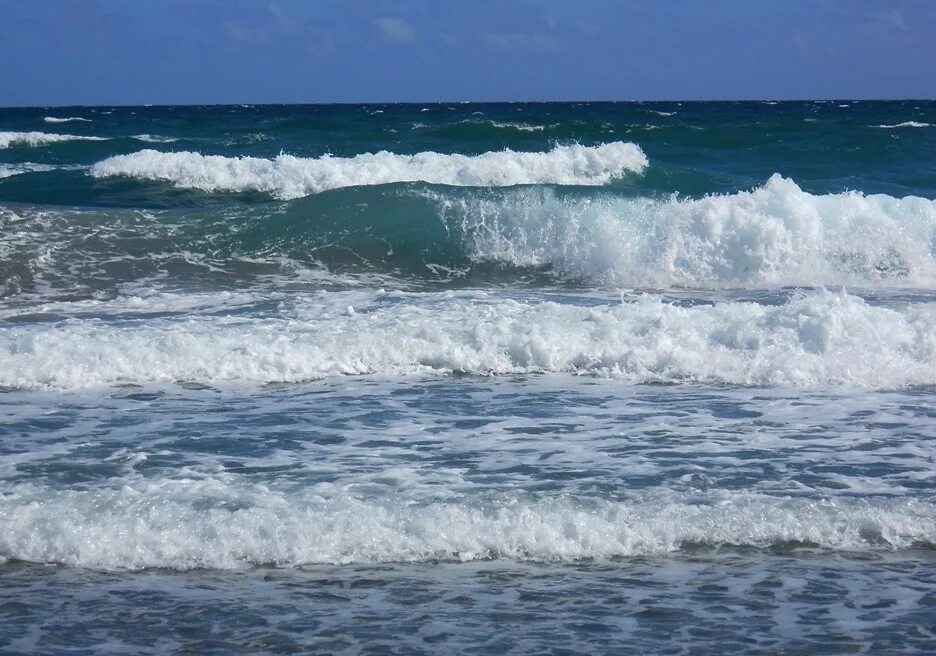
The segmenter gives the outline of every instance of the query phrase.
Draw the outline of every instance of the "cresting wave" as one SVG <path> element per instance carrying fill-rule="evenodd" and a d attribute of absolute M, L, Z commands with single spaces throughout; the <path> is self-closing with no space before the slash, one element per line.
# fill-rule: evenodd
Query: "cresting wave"
<path fill-rule="evenodd" d="M 413 293 L 325 292 L 294 299 L 294 306 L 280 306 L 272 316 L 136 316 L 114 321 L 72 319 L 51 323 L 13 324 L 0 330 L 0 387 L 27 389 L 76 389 L 122 383 L 300 382 L 336 376 L 367 374 L 394 376 L 458 373 L 481 375 L 560 373 L 614 378 L 630 383 L 699 383 L 812 387 L 836 385 L 882 388 L 936 384 L 936 303 L 916 303 L 895 309 L 870 305 L 857 296 L 823 291 L 800 295 L 779 306 L 736 301 L 683 307 L 646 294 L 634 302 L 600 305 L 521 301 L 481 292 Z"/>
<path fill-rule="evenodd" d="M 166 137 L 158 135 L 144 134 L 138 134 L 133 136 L 130 138 L 149 143 L 170 143 L 178 141 L 178 138 Z"/>
<path fill-rule="evenodd" d="M 511 130 L 517 130 L 523 132 L 542 132 L 548 128 L 555 127 L 559 124 L 540 125 L 515 122 L 499 122 L 494 120 L 486 122 L 493 127 Z"/>
<path fill-rule="evenodd" d="M 55 117 L 47 116 L 43 118 L 46 123 L 57 123 L 80 122 L 92 122 L 91 119 L 80 117 Z"/>
<path fill-rule="evenodd" d="M 915 197 L 898 198 L 852 192 L 816 196 L 802 190 L 795 182 L 775 174 L 765 185 L 750 192 L 712 196 L 694 200 L 575 196 L 546 188 L 462 194 L 421 192 L 436 203 L 447 225 L 461 234 L 471 259 L 528 267 L 547 267 L 562 276 L 594 283 L 638 287 L 732 288 L 781 285 L 888 284 L 936 288 L 936 201 Z"/>
<path fill-rule="evenodd" d="M 64 134 L 56 134 L 33 131 L 25 132 L 15 132 L 5 131 L 0 133 L 0 148 L 8 148 L 21 145 L 34 147 L 63 142 L 72 141 L 104 141 L 108 139 L 103 137 L 87 136 Z"/>
<path fill-rule="evenodd" d="M 896 124 L 882 124 L 870 127 L 882 128 L 886 129 L 901 128 L 909 127 L 910 128 L 922 128 L 931 127 L 931 124 L 923 122 L 911 121 L 906 121 Z"/>
<path fill-rule="evenodd" d="M 0 164 L 0 179 L 20 175 L 31 173 L 44 173 L 54 171 L 76 171 L 87 170 L 87 166 L 79 164 L 72 164 L 52 165 L 30 162 L 25 162 L 16 164 Z M 8 208 L 0 206 L 0 226 L 3 226 L 10 215 Z M 21 235 L 9 233 L 6 236 L 12 240 L 18 239 Z M 0 249 L 1 253 L 7 249 Z"/>
<path fill-rule="evenodd" d="M 169 182 L 180 188 L 233 192 L 265 192 L 282 199 L 291 199 L 344 187 L 418 181 L 452 186 L 510 186 L 528 184 L 600 185 L 631 172 L 640 173 L 648 164 L 647 158 L 638 146 L 630 143 L 615 142 L 593 147 L 577 146 L 558 146 L 547 152 L 519 152 L 507 150 L 473 156 L 424 152 L 413 155 L 400 155 L 384 151 L 343 158 L 326 155 L 319 158 L 302 158 L 286 155 L 270 158 L 208 156 L 193 152 L 177 152 L 167 153 L 150 150 L 115 156 L 94 165 L 90 173 L 97 177 L 121 176 Z"/>
<path fill-rule="evenodd" d="M 549 125 L 532 124 L 517 122 L 502 122 L 493 120 L 475 119 L 466 119 L 460 122 L 464 125 L 481 125 L 506 130 L 514 130 L 522 132 L 542 132 L 551 128 L 558 127 L 557 123 L 547 124 Z"/>
<path fill-rule="evenodd" d="M 241 569 L 253 565 L 295 566 L 313 564 L 460 561 L 491 559 L 560 562 L 671 553 L 692 545 L 767 548 L 802 542 L 825 549 L 856 551 L 890 550 L 936 544 L 936 507 L 925 501 L 845 498 L 828 501 L 715 491 L 704 498 L 669 492 L 625 503 L 596 499 L 501 497 L 459 500 L 382 499 L 372 500 L 243 485 L 216 479 L 127 480 L 120 488 L 65 490 L 26 484 L 13 486 L 0 496 L 0 558 L 110 570 L 153 568 Z"/>
<path fill-rule="evenodd" d="M 0 179 L 28 173 L 39 172 L 46 172 L 55 170 L 55 166 L 37 163 L 26 162 L 19 164 L 0 164 Z"/>
<path fill-rule="evenodd" d="M 244 271 L 245 261 L 290 275 L 292 263 L 349 278 L 379 274 L 382 287 L 427 284 L 510 282 L 641 289 L 719 289 L 838 285 L 872 288 L 936 289 L 936 200 L 849 193 L 817 195 L 803 191 L 794 181 L 776 175 L 754 191 L 690 199 L 625 198 L 609 190 L 554 188 L 473 189 L 413 187 L 392 189 L 362 188 L 302 199 L 270 208 L 266 203 L 227 211 L 218 218 L 185 210 L 142 214 L 102 210 L 83 212 L 70 209 L 0 209 L 6 240 L 0 247 L 9 262 L 21 262 L 29 271 L 6 268 L 6 276 L 20 275 L 27 289 L 48 280 L 83 282 L 106 262 L 135 259 L 136 265 L 120 270 L 130 283 L 162 267 L 158 259 L 186 254 L 219 270 Z M 0 177 L 52 169 L 48 165 L 0 165 Z M 139 238 L 147 238 L 147 247 L 141 250 Z"/>

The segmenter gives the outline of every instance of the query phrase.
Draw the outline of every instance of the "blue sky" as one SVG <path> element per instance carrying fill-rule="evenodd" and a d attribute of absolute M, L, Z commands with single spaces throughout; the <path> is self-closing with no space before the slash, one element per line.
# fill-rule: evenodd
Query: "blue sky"
<path fill-rule="evenodd" d="M 936 0 L 132 0 L 0 0 L 0 105 L 315 102 L 365 102 L 475 100 L 862 98 L 936 98 Z"/>

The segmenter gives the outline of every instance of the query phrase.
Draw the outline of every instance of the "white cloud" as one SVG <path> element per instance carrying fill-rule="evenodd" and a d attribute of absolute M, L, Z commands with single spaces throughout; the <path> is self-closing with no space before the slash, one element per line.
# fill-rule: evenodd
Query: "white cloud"
<path fill-rule="evenodd" d="M 887 23 L 898 29 L 906 31 L 907 28 L 902 15 L 898 10 L 894 9 L 892 10 L 881 13 L 881 18 Z"/>
<path fill-rule="evenodd" d="M 537 33 L 531 34 L 512 32 L 487 32 L 480 35 L 480 40 L 484 47 L 493 50 L 516 50 L 549 51 L 556 50 L 559 45 L 558 39 L 550 34 Z"/>
<path fill-rule="evenodd" d="M 416 38 L 416 34 L 414 30 L 406 21 L 396 18 L 385 17 L 385 18 L 376 19 L 374 23 L 381 31 L 388 42 L 399 44 L 411 44 L 415 42 Z"/>
<path fill-rule="evenodd" d="M 249 28 L 231 21 L 225 21 L 222 26 L 226 33 L 234 40 L 253 45 L 265 45 L 270 43 L 271 37 L 269 30 Z"/>
<path fill-rule="evenodd" d="M 294 34 L 303 31 L 303 25 L 285 12 L 277 2 L 269 2 L 268 6 L 268 10 L 277 28 L 284 34 Z"/>
<path fill-rule="evenodd" d="M 286 36 L 298 36 L 308 31 L 308 26 L 290 16 L 277 2 L 272 1 L 267 4 L 267 18 L 262 18 L 252 25 L 248 25 L 232 21 L 223 21 L 222 26 L 226 33 L 234 40 L 254 45 L 269 45 L 277 39 Z"/>

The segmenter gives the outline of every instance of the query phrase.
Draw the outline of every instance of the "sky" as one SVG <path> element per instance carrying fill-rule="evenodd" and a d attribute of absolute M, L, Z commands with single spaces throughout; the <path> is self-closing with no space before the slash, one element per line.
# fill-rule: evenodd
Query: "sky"
<path fill-rule="evenodd" d="M 936 0 L 0 0 L 0 106 L 264 103 L 589 100 L 888 98 L 936 98 Z"/>

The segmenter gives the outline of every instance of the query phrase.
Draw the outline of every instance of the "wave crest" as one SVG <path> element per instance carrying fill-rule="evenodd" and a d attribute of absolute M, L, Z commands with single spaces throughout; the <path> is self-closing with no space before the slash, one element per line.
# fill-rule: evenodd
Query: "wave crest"
<path fill-rule="evenodd" d="M 700 383 L 810 387 L 837 385 L 883 388 L 936 384 L 936 304 L 924 303 L 896 309 L 870 305 L 858 297 L 844 293 L 818 292 L 800 295 L 777 307 L 742 301 L 682 307 L 647 294 L 634 302 L 594 306 L 521 301 L 478 292 L 428 293 L 333 292 L 295 300 L 297 306 L 268 317 L 221 316 L 132 319 L 115 322 L 73 320 L 49 324 L 14 324 L 0 332 L 0 387 L 34 389 L 76 389 L 120 383 L 222 382 L 296 382 L 356 374 L 400 375 L 462 373 L 485 375 L 556 373 L 608 377 L 631 383 Z"/>
<path fill-rule="evenodd" d="M 592 147 L 578 145 L 558 146 L 547 152 L 517 152 L 510 149 L 473 156 L 424 152 L 413 155 L 400 155 L 384 151 L 343 158 L 326 155 L 319 158 L 300 158 L 282 154 L 274 159 L 243 157 L 206 156 L 195 152 L 164 153 L 149 149 L 126 155 L 115 156 L 94 165 L 91 172 L 96 177 L 120 176 L 169 182 L 180 188 L 234 192 L 265 192 L 282 199 L 290 199 L 345 187 L 419 181 L 435 184 L 457 186 L 510 186 L 527 184 L 600 185 L 631 172 L 641 172 L 647 165 L 647 158 L 638 146 L 630 143 L 614 142 Z"/>
<path fill-rule="evenodd" d="M 895 124 L 883 124 L 872 126 L 871 127 L 887 129 L 900 128 L 922 128 L 931 127 L 931 124 L 923 122 L 913 121 L 906 121 Z"/>
<path fill-rule="evenodd" d="M 501 193 L 445 194 L 433 191 L 421 192 L 436 203 L 447 225 L 461 232 L 471 259 L 517 266 L 549 267 L 561 276 L 602 284 L 645 287 L 721 288 L 782 285 L 875 284 L 885 282 L 929 288 L 936 286 L 936 201 L 915 197 L 898 198 L 852 192 L 817 196 L 804 191 L 792 181 L 775 174 L 765 185 L 750 192 L 705 197 L 696 200 L 569 196 L 550 189 L 527 189 Z"/>
<path fill-rule="evenodd" d="M 55 117 L 47 116 L 43 118 L 46 123 L 57 123 L 80 122 L 92 122 L 91 119 L 80 117 Z"/>
<path fill-rule="evenodd" d="M 4 131 L 0 133 L 0 148 L 9 148 L 14 146 L 23 145 L 34 147 L 63 142 L 72 141 L 104 141 L 108 139 L 102 137 L 88 136 L 65 134 L 54 134 L 35 131 L 23 132 Z"/>
<path fill-rule="evenodd" d="M 166 479 L 149 482 L 135 481 L 117 489 L 55 490 L 21 484 L 0 500 L 0 558 L 45 563 L 59 563 L 106 570 L 153 568 L 241 569 L 251 565 L 294 566 L 312 564 L 460 561 L 496 559 L 554 562 L 665 554 L 696 545 L 766 548 L 804 542 L 826 549 L 856 551 L 891 550 L 936 543 L 936 508 L 924 501 L 843 499 L 829 501 L 716 491 L 701 499 L 671 492 L 629 502 L 562 498 L 465 499 L 461 501 L 404 499 L 384 501 L 280 491 L 264 486 L 239 486 L 219 480 Z"/>
<path fill-rule="evenodd" d="M 54 166 L 38 163 L 27 162 L 18 164 L 0 164 L 0 179 L 34 172 L 48 172 L 56 169 Z"/>

